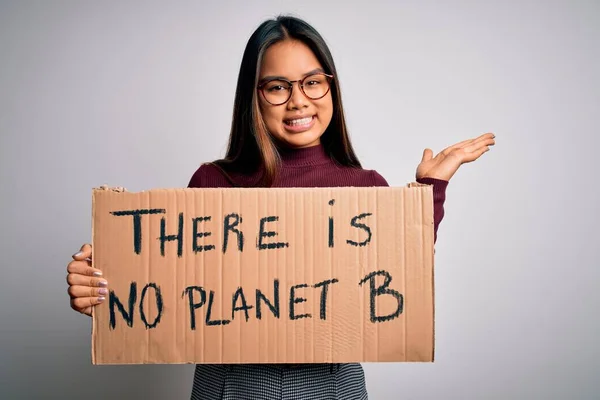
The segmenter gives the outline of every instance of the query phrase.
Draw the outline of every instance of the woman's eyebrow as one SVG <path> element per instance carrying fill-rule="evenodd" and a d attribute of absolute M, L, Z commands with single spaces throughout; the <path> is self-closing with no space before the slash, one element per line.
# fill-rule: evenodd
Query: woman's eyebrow
<path fill-rule="evenodd" d="M 269 80 L 289 80 L 287 77 L 283 76 L 266 76 L 262 78 L 261 77 L 260 82 L 261 82 Z M 304 77 L 317 73 L 325 73 L 325 71 L 321 68 L 316 68 L 304 74 L 303 77 Z"/>

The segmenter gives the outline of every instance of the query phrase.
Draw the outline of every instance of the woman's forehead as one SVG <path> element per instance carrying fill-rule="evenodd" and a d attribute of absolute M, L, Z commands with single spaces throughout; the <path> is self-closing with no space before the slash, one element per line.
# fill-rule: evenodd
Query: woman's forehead
<path fill-rule="evenodd" d="M 322 66 L 313 52 L 307 45 L 300 41 L 294 40 L 287 40 L 277 43 L 269 47 L 266 51 L 263 58 L 261 66 L 260 77 L 262 79 L 267 76 L 273 76 L 284 77 L 291 80 L 300 79 L 310 72 L 318 69 L 322 69 Z"/>

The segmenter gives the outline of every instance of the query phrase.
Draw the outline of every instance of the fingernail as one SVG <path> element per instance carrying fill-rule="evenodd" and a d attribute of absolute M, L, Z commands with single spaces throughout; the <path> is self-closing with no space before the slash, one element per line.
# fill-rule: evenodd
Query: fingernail
<path fill-rule="evenodd" d="M 98 301 L 101 302 L 102 302 L 106 299 L 105 298 L 104 296 L 100 296 L 99 298 L 98 296 Z"/>
<path fill-rule="evenodd" d="M 102 276 L 102 272 L 96 271 L 92 274 L 97 277 L 98 277 Z"/>
<path fill-rule="evenodd" d="M 101 281 L 99 281 L 98 284 L 100 286 L 106 287 L 108 285 L 107 281 L 103 280 Z"/>
<path fill-rule="evenodd" d="M 106 288 L 100 288 L 98 291 L 99 294 L 102 295 L 106 295 L 108 292 Z"/>
<path fill-rule="evenodd" d="M 75 253 L 72 257 L 78 257 L 82 255 L 82 254 L 81 250 L 80 252 Z"/>

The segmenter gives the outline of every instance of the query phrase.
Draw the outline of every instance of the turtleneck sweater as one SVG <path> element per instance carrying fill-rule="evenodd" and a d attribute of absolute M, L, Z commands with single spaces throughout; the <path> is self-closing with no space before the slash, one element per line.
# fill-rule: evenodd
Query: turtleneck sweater
<path fill-rule="evenodd" d="M 372 187 L 389 186 L 388 182 L 375 170 L 371 170 L 341 166 L 334 161 L 327 153 L 322 145 L 305 148 L 279 151 L 281 162 L 278 179 L 274 182 L 273 187 Z M 220 168 L 209 162 L 200 166 L 189 180 L 188 188 L 222 188 L 233 187 L 232 183 L 223 173 Z M 433 186 L 434 220 L 434 235 L 436 240 L 439 225 L 444 215 L 445 192 L 449 181 L 431 178 L 422 178 L 415 181 Z M 243 187 L 251 186 L 258 178 L 258 172 L 243 173 L 229 175 L 237 185 Z"/>

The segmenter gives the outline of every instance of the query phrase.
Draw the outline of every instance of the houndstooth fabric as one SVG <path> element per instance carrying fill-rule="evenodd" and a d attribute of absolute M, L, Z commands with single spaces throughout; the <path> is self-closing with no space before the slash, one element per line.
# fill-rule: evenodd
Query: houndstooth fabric
<path fill-rule="evenodd" d="M 250 364 L 228 365 L 201 364 L 196 366 L 191 400 L 364 400 L 368 399 L 364 374 L 361 364 L 304 364 L 291 367 L 283 365 L 254 365 Z"/>

